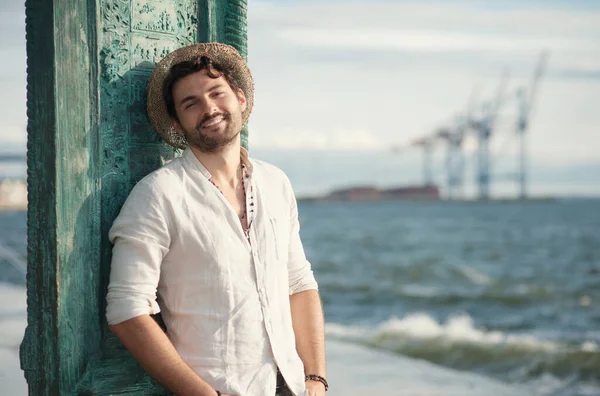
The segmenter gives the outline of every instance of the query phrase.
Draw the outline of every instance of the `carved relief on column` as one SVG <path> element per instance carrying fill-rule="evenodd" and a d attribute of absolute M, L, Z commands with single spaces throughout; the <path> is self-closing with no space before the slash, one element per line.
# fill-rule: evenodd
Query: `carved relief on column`
<path fill-rule="evenodd" d="M 247 21 L 246 17 L 247 13 L 247 0 L 227 0 L 227 6 L 225 16 L 224 42 L 235 47 L 242 56 L 247 59 Z M 248 141 L 248 127 L 246 124 L 241 133 L 241 145 L 247 149 L 249 148 Z"/>
<path fill-rule="evenodd" d="M 130 0 L 101 0 L 100 15 L 100 25 L 102 29 L 100 40 L 99 56 L 100 66 L 100 138 L 102 165 L 102 235 L 105 236 L 126 195 L 121 186 L 125 185 L 128 177 L 127 167 L 128 163 L 128 127 L 124 121 L 127 116 L 127 96 L 123 95 L 125 88 L 124 74 L 130 69 L 129 42 L 130 20 Z"/>
<path fill-rule="evenodd" d="M 177 154 L 176 150 L 163 143 L 149 125 L 146 110 L 146 97 L 147 83 L 155 63 L 176 48 L 196 42 L 198 17 L 197 0 L 100 0 L 100 23 L 102 27 L 100 57 L 101 124 L 103 225 L 102 232 L 106 233 L 134 184 Z"/>
<path fill-rule="evenodd" d="M 227 5 L 227 10 L 225 18 L 226 23 L 225 26 L 225 43 L 234 46 L 244 58 L 247 58 L 247 22 L 246 18 L 247 8 L 247 0 L 228 0 Z"/>

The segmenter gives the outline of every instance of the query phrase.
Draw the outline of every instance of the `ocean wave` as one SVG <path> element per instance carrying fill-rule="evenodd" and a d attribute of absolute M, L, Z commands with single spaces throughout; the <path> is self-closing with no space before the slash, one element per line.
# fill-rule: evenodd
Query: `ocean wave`
<path fill-rule="evenodd" d="M 471 317 L 464 315 L 452 317 L 442 324 L 428 314 L 414 313 L 401 318 L 393 317 L 374 327 L 358 326 L 348 326 L 332 323 L 326 325 L 327 337 L 354 342 L 408 356 L 425 360 L 455 369 L 479 372 L 513 382 L 527 382 L 544 375 L 550 375 L 563 380 L 570 380 L 574 378 L 600 385 L 600 347 L 596 341 L 588 340 L 576 345 L 554 340 L 544 340 L 530 334 L 510 334 L 500 331 L 476 328 Z"/>

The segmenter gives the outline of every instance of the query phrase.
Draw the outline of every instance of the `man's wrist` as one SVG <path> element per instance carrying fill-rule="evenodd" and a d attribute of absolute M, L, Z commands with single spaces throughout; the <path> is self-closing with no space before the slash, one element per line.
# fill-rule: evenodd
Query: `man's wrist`
<path fill-rule="evenodd" d="M 306 374 L 305 377 L 305 382 L 308 381 L 320 382 L 324 387 L 325 389 L 325 391 L 327 391 L 329 387 L 327 380 L 326 381 L 325 377 L 315 374 Z"/>

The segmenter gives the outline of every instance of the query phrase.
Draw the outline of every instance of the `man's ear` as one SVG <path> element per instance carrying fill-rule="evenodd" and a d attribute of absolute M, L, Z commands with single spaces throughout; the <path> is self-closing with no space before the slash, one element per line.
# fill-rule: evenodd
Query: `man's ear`
<path fill-rule="evenodd" d="M 238 89 L 237 92 L 237 94 L 238 100 L 241 106 L 242 112 L 243 112 L 246 110 L 247 106 L 247 101 L 244 93 L 242 89 Z"/>
<path fill-rule="evenodd" d="M 183 136 L 183 129 L 181 126 L 181 125 L 177 119 L 175 119 L 171 118 L 171 125 L 172 127 L 179 135 Z"/>

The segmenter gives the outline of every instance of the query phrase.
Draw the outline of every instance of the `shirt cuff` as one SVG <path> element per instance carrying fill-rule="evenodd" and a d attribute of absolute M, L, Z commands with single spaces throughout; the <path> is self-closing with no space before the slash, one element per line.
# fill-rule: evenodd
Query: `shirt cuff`
<path fill-rule="evenodd" d="M 318 290 L 318 284 L 311 270 L 310 273 L 299 279 L 295 283 L 290 284 L 289 291 L 289 295 L 291 295 L 305 291 L 310 290 Z"/>
<path fill-rule="evenodd" d="M 109 291 L 107 298 L 106 318 L 109 325 L 115 325 L 138 316 L 147 315 L 153 315 L 160 312 L 160 308 L 158 304 L 155 300 L 151 301 L 145 298 L 135 298 L 130 295 L 126 297 L 122 297 L 117 295 L 111 295 Z"/>

